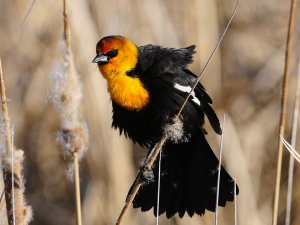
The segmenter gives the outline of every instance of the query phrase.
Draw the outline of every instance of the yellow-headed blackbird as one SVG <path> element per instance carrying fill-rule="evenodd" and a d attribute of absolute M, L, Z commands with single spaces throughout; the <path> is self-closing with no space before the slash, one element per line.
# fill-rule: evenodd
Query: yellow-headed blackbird
<path fill-rule="evenodd" d="M 106 36 L 99 41 L 96 48 L 96 55 L 93 62 L 98 64 L 99 69 L 106 80 L 113 107 L 112 126 L 119 129 L 126 137 L 146 148 L 152 149 L 162 136 L 165 131 L 166 124 L 170 123 L 177 112 L 196 81 L 197 77 L 186 66 L 191 63 L 195 47 L 194 45 L 184 48 L 177 49 L 173 48 L 166 48 L 154 45 L 147 45 L 138 47 L 129 40 L 121 36 Z M 180 138 L 170 139 L 164 144 L 161 165 L 161 184 L 159 214 L 165 213 L 168 218 L 178 213 L 181 218 L 186 212 L 192 217 L 195 213 L 200 215 L 204 214 L 205 210 L 215 211 L 218 169 L 218 160 L 211 149 L 205 138 L 204 121 L 204 115 L 206 115 L 212 127 L 216 133 L 221 134 L 221 130 L 218 118 L 210 105 L 212 101 L 202 85 L 198 83 L 183 111 L 181 117 L 183 126 Z M 153 179 L 145 180 L 133 202 L 133 207 L 140 207 L 142 211 L 148 211 L 153 207 L 156 216 L 158 169 L 157 161 L 153 167 Z M 226 202 L 234 200 L 234 185 L 232 179 L 222 166 L 220 185 L 219 206 L 225 206 Z"/>

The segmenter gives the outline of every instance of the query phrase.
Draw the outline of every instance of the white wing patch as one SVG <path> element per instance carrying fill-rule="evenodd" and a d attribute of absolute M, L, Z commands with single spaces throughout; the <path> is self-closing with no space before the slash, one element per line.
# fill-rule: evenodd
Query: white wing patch
<path fill-rule="evenodd" d="M 185 86 L 175 83 L 174 86 L 174 88 L 183 92 L 190 93 L 190 91 L 193 89 L 189 86 Z M 195 94 L 194 90 L 191 94 L 192 98 L 191 100 L 195 103 L 200 106 L 201 104 L 199 100 L 195 95 Z"/>

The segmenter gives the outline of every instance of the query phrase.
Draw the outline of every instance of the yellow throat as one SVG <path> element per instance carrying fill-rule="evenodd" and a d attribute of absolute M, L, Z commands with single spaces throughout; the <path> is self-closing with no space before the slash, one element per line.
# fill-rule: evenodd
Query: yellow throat
<path fill-rule="evenodd" d="M 149 95 L 148 91 L 144 88 L 139 78 L 135 78 L 124 75 L 119 74 L 108 80 L 108 90 L 113 100 L 120 105 L 128 109 L 129 110 L 134 110 L 138 111 L 144 108 L 149 102 Z"/>
<path fill-rule="evenodd" d="M 115 57 L 109 60 L 109 63 L 102 65 L 98 65 L 101 72 L 104 78 L 107 79 L 107 83 L 108 91 L 113 101 L 129 110 L 134 111 L 138 111 L 146 107 L 149 102 L 149 92 L 145 88 L 141 81 L 138 77 L 132 77 L 126 74 L 127 72 L 132 70 L 136 66 L 138 58 L 138 51 L 137 47 L 128 40 L 124 40 L 124 43 L 118 49 L 118 55 Z"/>

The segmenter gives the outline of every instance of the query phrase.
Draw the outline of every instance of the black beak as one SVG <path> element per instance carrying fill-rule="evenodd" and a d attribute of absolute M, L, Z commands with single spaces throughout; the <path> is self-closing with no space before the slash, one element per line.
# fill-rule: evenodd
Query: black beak
<path fill-rule="evenodd" d="M 109 60 L 108 56 L 104 55 L 102 52 L 99 52 L 97 56 L 93 59 L 92 63 L 104 64 L 108 63 Z"/>

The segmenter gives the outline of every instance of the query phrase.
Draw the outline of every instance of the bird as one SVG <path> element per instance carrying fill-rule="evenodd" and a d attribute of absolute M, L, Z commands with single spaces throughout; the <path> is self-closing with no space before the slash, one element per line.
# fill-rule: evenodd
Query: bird
<path fill-rule="evenodd" d="M 112 127 L 119 130 L 120 135 L 124 135 L 150 152 L 165 133 L 169 134 L 168 139 L 162 149 L 161 166 L 161 171 L 158 175 L 158 159 L 156 159 L 149 177 L 145 177 L 141 186 L 133 201 L 133 208 L 140 208 L 144 212 L 153 209 L 154 215 L 157 216 L 165 213 L 168 219 L 177 214 L 181 219 L 186 213 L 191 217 L 196 214 L 202 216 L 207 210 L 214 212 L 216 208 L 216 198 L 219 160 L 213 152 L 205 137 L 207 133 L 204 127 L 205 115 L 216 134 L 222 134 L 219 119 L 211 106 L 212 100 L 200 82 L 192 92 L 192 88 L 198 77 L 186 67 L 193 62 L 193 56 L 196 52 L 195 45 L 183 48 L 171 48 L 150 44 L 138 46 L 127 38 L 119 35 L 112 35 L 101 38 L 96 47 L 96 56 L 92 62 L 96 63 L 102 75 L 107 81 L 107 88 L 112 104 Z M 226 202 L 234 200 L 234 180 L 221 165 L 218 206 L 225 206 Z M 191 90 L 191 95 L 179 118 L 175 122 L 174 117 Z M 160 176 L 160 197 L 159 210 L 157 213 L 157 194 L 158 176 Z M 240 191 L 236 184 L 236 195 Z"/>

